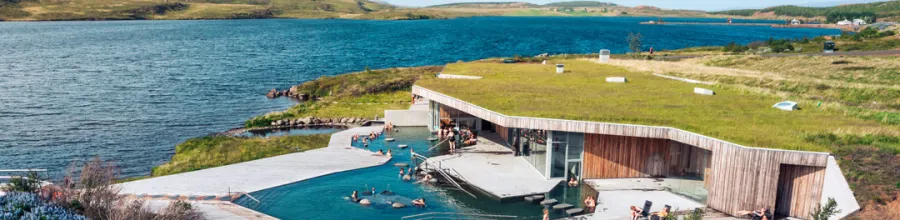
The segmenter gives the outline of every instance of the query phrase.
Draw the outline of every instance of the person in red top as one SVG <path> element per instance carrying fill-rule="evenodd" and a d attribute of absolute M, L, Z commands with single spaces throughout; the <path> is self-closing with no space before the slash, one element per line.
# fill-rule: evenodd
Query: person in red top
<path fill-rule="evenodd" d="M 653 47 L 650 47 L 649 51 L 650 55 L 653 55 L 654 51 Z"/>

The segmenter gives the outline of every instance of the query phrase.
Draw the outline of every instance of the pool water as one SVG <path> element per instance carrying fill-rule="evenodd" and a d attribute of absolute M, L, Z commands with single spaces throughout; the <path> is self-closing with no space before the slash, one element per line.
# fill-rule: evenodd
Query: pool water
<path fill-rule="evenodd" d="M 262 202 L 258 203 L 248 198 L 240 198 L 235 203 L 280 219 L 399 219 L 405 216 L 434 212 L 469 213 L 518 216 L 518 219 L 540 219 L 542 209 L 540 205 L 526 203 L 522 201 L 501 203 L 482 194 L 476 193 L 477 199 L 456 189 L 445 188 L 437 186 L 416 184 L 411 181 L 403 181 L 399 175 L 399 168 L 394 166 L 395 163 L 411 163 L 409 148 L 424 156 L 430 156 L 428 150 L 435 142 L 426 140 L 432 134 L 424 127 L 401 127 L 399 132 L 386 133 L 369 144 L 365 149 L 373 151 L 392 149 L 393 159 L 383 165 L 337 173 L 261 191 L 249 193 Z M 363 206 L 349 201 L 348 196 L 355 190 L 361 193 L 370 191 L 373 186 L 378 191 L 389 190 L 396 194 L 389 199 L 379 194 L 373 206 Z M 559 200 L 566 195 L 575 203 L 569 202 L 579 207 L 580 199 L 575 197 L 581 193 L 575 188 L 560 187 L 550 194 Z M 410 206 L 400 209 L 395 209 L 385 203 L 377 201 L 394 200 L 409 205 L 411 199 L 424 198 L 428 205 L 425 209 Z M 395 138 L 393 142 L 383 141 L 386 137 Z M 408 145 L 408 149 L 399 149 L 400 144 Z M 365 148 L 360 143 L 354 143 L 355 147 Z"/>
<path fill-rule="evenodd" d="M 263 130 L 249 131 L 244 132 L 237 135 L 243 137 L 269 137 L 286 136 L 303 135 L 326 134 L 332 134 L 343 130 L 347 130 L 345 126 L 305 126 L 305 127 L 282 129 Z"/>

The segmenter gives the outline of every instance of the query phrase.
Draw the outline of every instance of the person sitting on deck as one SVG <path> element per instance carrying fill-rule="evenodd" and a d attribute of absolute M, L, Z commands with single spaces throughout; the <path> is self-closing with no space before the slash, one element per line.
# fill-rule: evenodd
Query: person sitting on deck
<path fill-rule="evenodd" d="M 665 206 L 662 211 L 653 213 L 651 216 L 651 219 L 654 220 L 664 220 L 669 214 L 670 210 L 669 206 Z"/>
<path fill-rule="evenodd" d="M 412 201 L 412 204 L 417 207 L 424 207 L 426 206 L 424 198 L 418 198 L 420 199 L 416 199 Z"/>
<path fill-rule="evenodd" d="M 478 140 L 477 139 L 477 134 L 472 132 L 468 139 L 463 143 L 468 146 L 474 145 L 476 144 Z"/>
<path fill-rule="evenodd" d="M 573 177 L 572 177 L 568 183 L 568 186 L 573 187 L 575 187 L 579 185 L 578 181 Z"/>
<path fill-rule="evenodd" d="M 596 200 L 592 197 L 594 196 L 586 196 L 588 197 L 584 200 L 585 210 L 586 213 L 593 213 L 596 206 Z"/>
<path fill-rule="evenodd" d="M 385 155 L 384 154 L 383 150 L 379 149 L 375 154 L 376 155 L 381 156 Z"/>
<path fill-rule="evenodd" d="M 637 220 L 643 217 L 641 213 L 643 212 L 643 210 L 634 206 L 630 206 L 631 216 L 632 216 L 631 219 L 633 220 Z"/>
<path fill-rule="evenodd" d="M 393 150 L 389 149 L 386 154 L 387 157 L 392 157 L 392 151 Z"/>
<path fill-rule="evenodd" d="M 770 213 L 768 208 L 767 207 L 759 210 L 749 211 L 739 211 L 738 213 L 745 216 L 749 216 L 751 219 L 756 220 L 771 220 L 771 213 Z"/>
<path fill-rule="evenodd" d="M 356 203 L 358 203 L 360 200 L 358 196 L 358 192 L 354 190 L 351 195 L 350 197 L 351 201 L 352 201 Z"/>

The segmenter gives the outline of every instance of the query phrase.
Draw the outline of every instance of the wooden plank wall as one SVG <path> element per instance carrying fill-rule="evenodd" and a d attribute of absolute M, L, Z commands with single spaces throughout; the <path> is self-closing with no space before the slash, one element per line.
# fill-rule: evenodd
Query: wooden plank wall
<path fill-rule="evenodd" d="M 675 141 L 670 141 L 670 159 L 668 163 L 668 171 L 670 175 L 682 175 L 683 172 L 686 175 L 704 177 L 704 186 L 708 188 L 709 184 L 709 180 L 708 176 L 711 172 L 711 159 L 712 153 L 707 150 L 686 144 Z"/>
<path fill-rule="evenodd" d="M 585 148 L 583 162 L 583 174 L 584 178 L 632 178 L 652 176 L 664 176 L 668 174 L 665 164 L 668 159 L 669 151 L 669 145 L 668 140 L 621 136 L 593 134 L 585 134 Z"/>
<path fill-rule="evenodd" d="M 509 130 L 505 127 L 498 125 L 494 124 L 495 130 L 498 135 L 503 138 L 504 141 L 508 141 L 509 139 Z"/>
<path fill-rule="evenodd" d="M 816 186 L 822 186 L 824 179 L 825 168 L 820 167 L 793 165 L 781 165 L 776 202 L 775 211 L 780 214 L 798 218 L 808 218 L 810 213 L 816 206 L 821 199 L 822 193 L 822 188 Z"/>
<path fill-rule="evenodd" d="M 712 152 L 711 172 L 707 174 L 709 185 L 709 194 L 707 204 L 710 208 L 732 215 L 737 215 L 738 211 L 758 209 L 762 207 L 775 207 L 776 195 L 780 166 L 782 164 L 822 167 L 826 166 L 829 153 L 794 151 L 748 147 L 671 127 L 649 126 L 583 121 L 511 116 L 507 116 L 461 100 L 415 85 L 411 88 L 413 93 L 447 106 L 449 106 L 477 117 L 508 128 L 517 128 L 538 129 L 608 135 L 661 139 L 675 141 L 708 150 Z M 585 157 L 585 173 L 590 168 Z M 821 185 L 816 185 L 811 188 L 821 188 Z"/>

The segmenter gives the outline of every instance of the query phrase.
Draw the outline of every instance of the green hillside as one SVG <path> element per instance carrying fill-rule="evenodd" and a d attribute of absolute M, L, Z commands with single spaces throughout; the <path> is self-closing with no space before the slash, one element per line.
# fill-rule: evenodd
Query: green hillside
<path fill-rule="evenodd" d="M 619 6 L 616 4 L 607 2 L 591 1 L 568 1 L 564 2 L 557 2 L 545 4 L 544 6 L 553 7 L 606 7 Z"/>
<path fill-rule="evenodd" d="M 428 8 L 528 8 L 539 7 L 540 5 L 524 2 L 462 2 L 458 3 L 454 3 L 428 6 Z"/>
<path fill-rule="evenodd" d="M 372 12 L 395 8 L 393 6 L 366 0 L 0 0 L 0 19 L 7 20 L 123 20 L 146 19 L 233 19 L 256 18 L 328 18 L 353 17 Z"/>
<path fill-rule="evenodd" d="M 900 15 L 900 1 L 891 1 L 889 2 L 881 2 L 858 4 L 852 4 L 829 7 L 806 7 L 789 5 L 772 7 L 757 10 L 753 9 L 729 10 L 725 11 L 709 12 L 711 14 L 745 16 L 751 16 L 769 13 L 779 16 L 802 17 L 812 18 L 813 17 L 824 17 L 829 22 L 833 22 L 845 19 L 861 18 L 871 22 L 878 20 L 896 20 Z"/>

